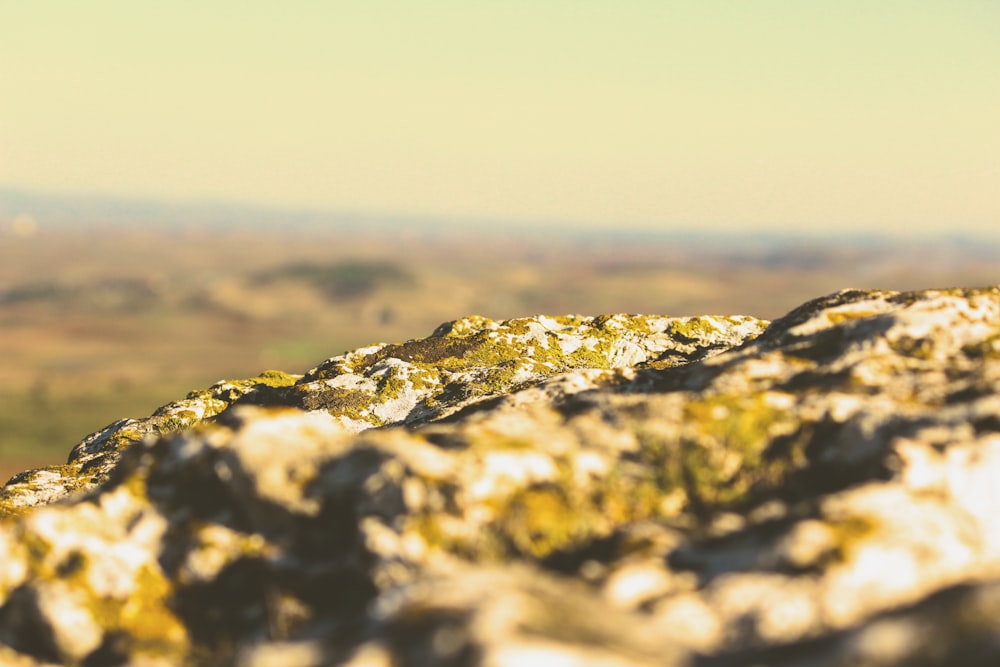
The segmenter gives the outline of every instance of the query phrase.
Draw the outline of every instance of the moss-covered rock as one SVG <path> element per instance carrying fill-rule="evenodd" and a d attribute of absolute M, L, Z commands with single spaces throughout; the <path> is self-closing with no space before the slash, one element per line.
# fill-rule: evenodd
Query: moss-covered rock
<path fill-rule="evenodd" d="M 632 665 L 794 665 L 989 664 L 998 661 L 995 589 L 1000 578 L 1000 354 L 1000 288 L 907 292 L 848 290 L 807 303 L 771 325 L 748 317 L 565 316 L 496 321 L 474 316 L 442 325 L 427 339 L 366 347 L 327 360 L 301 377 L 274 371 L 196 391 L 144 419 L 121 420 L 75 445 L 66 465 L 15 475 L 0 494 L 0 656 L 14 664 L 377 665 L 511 665 L 538 662 Z"/>

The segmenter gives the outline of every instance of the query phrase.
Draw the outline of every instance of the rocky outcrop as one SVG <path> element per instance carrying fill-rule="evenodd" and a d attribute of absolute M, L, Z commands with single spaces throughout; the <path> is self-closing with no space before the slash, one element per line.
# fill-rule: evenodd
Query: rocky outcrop
<path fill-rule="evenodd" d="M 811 301 L 771 324 L 747 317 L 538 317 L 500 322 L 474 317 L 445 324 L 427 339 L 367 347 L 325 361 L 302 377 L 271 371 L 251 379 L 220 383 L 160 409 L 148 419 L 118 421 L 73 447 L 67 465 L 16 475 L 0 493 L 0 660 L 3 664 L 138 665 L 507 665 L 540 664 L 709 666 L 990 665 L 1000 662 L 1000 311 L 1000 288 L 903 293 L 849 290 Z"/>

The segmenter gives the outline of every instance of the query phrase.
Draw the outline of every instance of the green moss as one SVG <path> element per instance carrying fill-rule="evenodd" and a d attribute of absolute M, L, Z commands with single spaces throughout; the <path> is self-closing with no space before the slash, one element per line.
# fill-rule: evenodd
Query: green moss
<path fill-rule="evenodd" d="M 81 592 L 81 598 L 96 623 L 107 633 L 122 633 L 132 644 L 130 649 L 157 655 L 180 656 L 187 650 L 187 634 L 183 624 L 171 613 L 168 602 L 173 588 L 156 565 L 142 565 L 136 573 L 134 589 L 123 599 L 95 595 L 90 589 L 88 574 L 90 555 L 80 551 L 73 551 L 58 562 L 53 562 L 51 545 L 22 525 L 17 528 L 19 541 L 28 552 L 25 559 L 31 578 L 43 581 L 58 579 Z"/>
<path fill-rule="evenodd" d="M 830 311 L 826 313 L 828 321 L 835 325 L 842 323 L 879 315 L 881 313 L 876 310 L 852 310 L 850 311 Z"/>
<path fill-rule="evenodd" d="M 581 540 L 592 532 L 587 511 L 582 511 L 580 505 L 567 497 L 566 493 L 559 485 L 538 485 L 518 493 L 498 509 L 496 528 L 518 553 L 536 558 L 541 558 Z"/>
<path fill-rule="evenodd" d="M 451 539 L 447 532 L 443 529 L 439 515 L 431 513 L 423 513 L 407 519 L 406 531 L 411 531 L 420 536 L 423 541 L 431 548 L 439 549 L 446 552 L 455 552 L 457 545 L 455 540 Z"/>
<path fill-rule="evenodd" d="M 483 449 L 485 451 L 513 450 L 530 451 L 537 449 L 538 445 L 535 441 L 524 437 L 515 437 L 503 435 L 499 435 L 494 439 L 490 439 Z"/>
<path fill-rule="evenodd" d="M 434 344 L 430 339 L 412 342 L 414 346 L 420 345 L 419 354 L 414 350 L 402 358 L 426 364 L 432 364 L 441 369 L 455 371 L 471 368 L 493 368 L 514 362 L 519 366 L 538 374 L 548 375 L 572 368 L 608 368 L 610 349 L 623 330 L 634 329 L 641 333 L 648 333 L 649 327 L 645 320 L 638 318 L 623 320 L 618 316 L 607 316 L 603 318 L 595 318 L 590 327 L 576 332 L 578 336 L 591 339 L 590 344 L 582 345 L 569 354 L 563 352 L 556 332 L 547 332 L 540 342 L 536 337 L 522 343 L 519 338 L 532 333 L 535 319 L 525 318 L 506 321 L 499 329 L 475 331 L 463 339 L 461 344 L 451 341 Z M 577 316 L 549 318 L 566 328 L 580 327 L 584 319 Z M 458 337 L 453 328 L 447 335 L 453 338 Z M 399 356 L 398 350 L 389 350 L 390 356 Z"/>
<path fill-rule="evenodd" d="M 667 332 L 670 336 L 679 338 L 690 341 L 697 341 L 709 336 L 717 335 L 719 330 L 715 323 L 704 317 L 694 317 L 690 318 L 681 318 L 673 321 L 668 328 Z"/>
<path fill-rule="evenodd" d="M 118 430 L 109 437 L 113 440 L 125 442 L 130 442 L 143 439 L 144 433 L 137 428 L 131 427 L 127 427 Z"/>
<path fill-rule="evenodd" d="M 579 315 L 572 315 L 553 316 L 549 318 L 566 328 L 576 328 L 583 324 L 587 318 Z"/>
<path fill-rule="evenodd" d="M 387 373 L 380 378 L 378 384 L 378 394 L 384 399 L 392 399 L 399 398 L 403 391 L 410 385 L 407 379 L 402 376 L 398 369 L 394 368 L 390 368 Z"/>
<path fill-rule="evenodd" d="M 182 430 L 193 424 L 196 420 L 190 417 L 186 418 L 178 415 L 172 415 L 156 425 L 156 429 L 161 434 L 165 434 Z"/>
<path fill-rule="evenodd" d="M 244 393 L 261 386 L 276 388 L 291 386 L 303 376 L 289 374 L 275 370 L 268 370 L 255 377 L 244 379 L 225 381 L 214 386 L 224 387 L 227 386 L 234 388 L 240 392 L 236 395 L 231 397 L 230 400 L 234 400 Z"/>
<path fill-rule="evenodd" d="M 135 578 L 136 587 L 126 599 L 92 596 L 88 600 L 88 609 L 96 622 L 107 633 L 119 633 L 129 638 L 131 652 L 164 656 L 180 656 L 187 652 L 189 642 L 186 629 L 183 624 L 171 611 L 168 602 L 173 589 L 160 570 L 148 565 L 143 565 L 139 570 Z M 82 562 L 78 575 L 71 579 L 78 586 L 86 586 L 85 573 L 86 563 Z"/>
<path fill-rule="evenodd" d="M 523 352 L 509 342 L 486 338 L 485 340 L 470 341 L 470 345 L 462 356 L 455 360 L 461 362 L 450 366 L 449 370 L 463 370 L 473 367 L 489 368 L 519 359 L 523 356 Z"/>
<path fill-rule="evenodd" d="M 300 396 L 302 408 L 308 410 L 325 410 L 336 416 L 342 416 L 350 419 L 367 421 L 375 425 L 381 425 L 381 420 L 371 413 L 372 395 L 367 391 L 337 387 L 325 389 L 321 391 L 307 391 Z"/>
<path fill-rule="evenodd" d="M 127 461 L 126 465 L 120 465 L 116 473 L 112 477 L 112 483 L 103 487 L 106 492 L 119 486 L 127 490 L 132 496 L 145 502 L 149 502 L 148 488 L 147 484 L 148 480 L 149 469 L 141 463 L 139 459 L 134 458 Z"/>
<path fill-rule="evenodd" d="M 420 391 L 429 390 L 434 388 L 440 386 L 440 374 L 431 369 L 427 369 L 418 367 L 413 367 L 405 379 L 415 391 Z"/>
<path fill-rule="evenodd" d="M 612 346 L 612 341 L 605 339 L 597 339 L 596 344 L 592 347 L 584 345 L 573 351 L 569 356 L 567 366 L 571 368 L 584 368 L 607 369 L 610 367 L 610 357 Z"/>
<path fill-rule="evenodd" d="M 600 331 L 608 331 L 613 335 L 618 332 L 621 319 L 618 315 L 610 314 L 606 314 L 593 317 L 590 323 L 592 327 Z"/>
<path fill-rule="evenodd" d="M 833 558 L 838 561 L 846 561 L 851 557 L 857 544 L 863 539 L 874 532 L 877 527 L 875 523 L 869 518 L 857 516 L 851 516 L 839 520 L 827 522 L 834 534 L 834 545 Z"/>
<path fill-rule="evenodd" d="M 266 370 L 254 378 L 249 379 L 256 385 L 264 385 L 270 387 L 287 387 L 295 384 L 303 376 L 290 374 L 279 370 Z"/>
<path fill-rule="evenodd" d="M 523 336 L 531 333 L 531 324 L 534 319 L 524 318 L 517 318 L 503 322 L 500 329 L 506 336 Z"/>
<path fill-rule="evenodd" d="M 699 504 L 709 506 L 728 505 L 743 499 L 755 484 L 781 474 L 782 459 L 765 459 L 765 451 L 772 441 L 772 427 L 785 418 L 784 413 L 767 405 L 763 396 L 757 395 L 744 399 L 723 395 L 716 395 L 685 404 L 683 422 L 692 426 L 692 432 L 681 438 L 679 450 L 682 454 L 678 469 L 672 472 L 678 480 L 683 482 L 690 498 Z"/>
<path fill-rule="evenodd" d="M 512 385 L 519 370 L 519 366 L 516 362 L 508 361 L 487 369 L 485 375 L 481 381 L 472 384 L 470 387 L 474 395 L 491 395 L 506 392 Z"/>
<path fill-rule="evenodd" d="M 520 318 L 497 323 L 485 318 L 473 316 L 441 325 L 430 338 L 386 345 L 329 362 L 326 367 L 314 373 L 316 378 L 325 379 L 344 373 L 368 374 L 380 361 L 394 357 L 414 367 L 406 373 L 394 369 L 378 379 L 378 391 L 367 396 L 366 401 L 398 398 L 408 386 L 418 391 L 447 391 L 449 374 L 473 371 L 475 375 L 463 379 L 461 394 L 472 397 L 493 395 L 511 391 L 518 378 L 533 381 L 575 368 L 608 369 L 613 346 L 623 337 L 648 335 L 652 330 L 648 318 L 640 316 L 610 315 L 591 319 L 572 315 L 546 318 L 542 329 L 537 318 Z M 675 333 L 718 333 L 720 323 L 710 318 L 689 318 L 675 323 Z M 570 352 L 564 352 L 562 338 L 568 332 L 580 342 Z M 424 397 L 424 404 L 429 407 L 436 406 L 439 394 Z M 342 408 L 329 405 L 330 400 L 322 399 L 330 410 L 340 412 Z M 307 409 L 321 406 L 306 405 Z"/>
<path fill-rule="evenodd" d="M 629 518 L 650 516 L 655 502 L 638 501 L 626 485 L 614 489 L 602 488 L 589 495 L 576 490 L 567 469 L 559 480 L 533 485 L 487 503 L 492 519 L 472 536 L 463 531 L 456 535 L 447 528 L 455 522 L 461 526 L 462 520 L 449 514 L 423 513 L 408 520 L 406 530 L 416 532 L 429 547 L 478 562 L 505 562 L 512 558 L 542 559 L 556 552 L 573 548 L 597 537 L 607 536 L 617 525 Z M 514 439 L 491 444 L 491 451 L 506 448 L 532 448 L 532 444 L 523 440 Z"/>
<path fill-rule="evenodd" d="M 112 451 L 119 452 L 123 451 L 134 443 L 139 442 L 150 432 L 155 428 L 153 424 L 149 424 L 146 430 L 142 430 L 133 426 L 123 428 L 111 434 L 101 448 L 104 451 Z"/>
<path fill-rule="evenodd" d="M 634 482 L 633 492 L 646 508 L 639 513 L 660 514 L 689 509 L 699 513 L 709 513 L 719 509 L 741 505 L 751 500 L 756 492 L 775 488 L 793 470 L 805 465 L 805 457 L 800 444 L 792 443 L 790 451 L 775 456 L 768 451 L 774 440 L 775 427 L 786 419 L 784 412 L 768 406 L 763 395 L 741 398 L 724 395 L 709 395 L 684 405 L 681 430 L 674 436 L 652 433 L 639 428 L 637 432 L 642 460 L 646 463 L 646 471 L 637 472 L 628 467 L 622 469 Z M 672 510 L 665 506 L 665 498 L 679 498 L 682 504 Z"/>
<path fill-rule="evenodd" d="M 624 462 L 619 460 L 609 475 L 601 480 L 593 498 L 593 503 L 612 524 L 620 524 L 631 521 L 640 520 L 664 514 L 663 501 L 667 487 L 663 480 L 662 469 L 647 465 L 638 465 L 633 462 Z"/>

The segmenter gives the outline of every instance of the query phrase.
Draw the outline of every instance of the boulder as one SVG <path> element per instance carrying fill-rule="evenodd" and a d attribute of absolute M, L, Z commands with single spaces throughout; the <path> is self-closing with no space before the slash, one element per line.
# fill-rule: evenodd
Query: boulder
<path fill-rule="evenodd" d="M 425 339 L 366 347 L 327 360 L 302 376 L 273 371 L 194 392 L 145 418 L 118 421 L 73 446 L 67 464 L 20 473 L 0 493 L 0 664 L 20 665 L 450 666 L 550 664 L 696 667 L 999 664 L 1000 658 L 1000 392 L 1000 287 L 909 292 L 845 290 L 807 303 L 771 324 L 751 317 L 543 316 L 498 322 L 475 316 L 445 324 Z"/>

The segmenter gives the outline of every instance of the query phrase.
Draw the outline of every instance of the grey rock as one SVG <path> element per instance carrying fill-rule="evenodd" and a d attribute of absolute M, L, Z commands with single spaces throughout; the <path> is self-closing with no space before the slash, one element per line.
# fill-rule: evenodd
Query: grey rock
<path fill-rule="evenodd" d="M 247 380 L 223 382 L 166 406 L 147 419 L 119 421 L 73 447 L 68 465 L 18 474 L 1 493 L 0 650 L 25 664 L 472 665 L 538 664 L 724 666 L 756 664 L 794 666 L 998 664 L 1000 658 L 1000 382 L 1000 287 L 903 293 L 849 290 L 811 301 L 771 324 L 746 317 L 671 318 L 647 316 L 543 317 L 497 322 L 475 317 L 448 323 L 424 340 L 375 345 L 329 359 L 302 377 L 271 371 Z"/>

